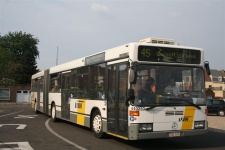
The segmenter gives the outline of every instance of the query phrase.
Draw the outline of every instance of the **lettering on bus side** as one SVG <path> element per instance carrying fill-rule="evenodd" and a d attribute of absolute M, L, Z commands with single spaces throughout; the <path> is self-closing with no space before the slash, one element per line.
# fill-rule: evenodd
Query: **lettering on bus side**
<path fill-rule="evenodd" d="M 183 117 L 179 118 L 179 121 L 188 121 L 189 119 L 189 117 Z"/>
<path fill-rule="evenodd" d="M 146 111 L 145 107 L 141 107 L 133 106 L 132 105 L 131 110 L 133 110 Z"/>
<path fill-rule="evenodd" d="M 82 108 L 82 103 L 75 103 L 75 108 Z"/>

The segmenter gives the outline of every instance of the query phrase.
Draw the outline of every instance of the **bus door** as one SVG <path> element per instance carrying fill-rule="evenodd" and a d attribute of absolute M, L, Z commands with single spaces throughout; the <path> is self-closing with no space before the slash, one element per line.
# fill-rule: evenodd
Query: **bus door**
<path fill-rule="evenodd" d="M 37 101 L 36 99 L 37 106 L 37 110 L 40 110 L 40 100 L 41 98 L 40 93 L 44 91 L 42 90 L 43 88 L 43 84 L 40 84 L 43 82 L 40 80 L 43 80 L 43 77 L 39 77 L 41 78 L 38 78 L 37 83 Z M 43 102 L 43 97 L 42 100 Z M 42 109 L 41 111 L 43 111 Z"/>
<path fill-rule="evenodd" d="M 128 124 L 128 119 L 127 121 L 128 116 L 127 111 L 128 113 L 127 107 L 125 104 L 128 82 L 128 70 L 127 63 L 119 63 L 121 64 L 116 64 L 108 65 L 108 84 L 107 101 L 108 99 L 107 106 L 107 127 L 108 132 L 112 132 L 113 133 L 124 136 L 127 136 Z"/>
<path fill-rule="evenodd" d="M 70 98 L 71 90 L 70 92 L 71 86 L 71 82 L 70 84 L 71 78 L 71 71 L 65 71 L 67 72 L 63 72 L 62 75 L 62 84 L 61 99 L 61 106 L 62 106 L 61 110 L 61 114 L 62 118 L 69 119 L 70 119 Z"/>
<path fill-rule="evenodd" d="M 36 100 L 37 104 L 37 110 L 42 111 L 40 112 L 44 112 L 44 96 L 43 98 L 44 90 L 44 77 L 43 76 L 39 78 L 38 77 L 37 86 L 37 102 Z"/>
<path fill-rule="evenodd" d="M 49 96 L 49 85 L 48 87 L 49 83 L 49 70 L 45 70 L 44 73 L 44 79 L 42 83 L 44 83 L 40 86 L 42 86 L 42 90 L 43 94 L 41 99 L 43 103 L 43 111 L 45 114 L 49 114 L 50 113 L 49 108 L 48 100 Z"/>

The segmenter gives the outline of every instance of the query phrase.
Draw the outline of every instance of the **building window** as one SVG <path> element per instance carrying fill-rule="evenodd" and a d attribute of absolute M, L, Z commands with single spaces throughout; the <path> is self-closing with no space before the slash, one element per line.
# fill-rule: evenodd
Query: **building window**
<path fill-rule="evenodd" d="M 10 90 L 8 89 L 0 89 L 0 100 L 10 100 Z"/>

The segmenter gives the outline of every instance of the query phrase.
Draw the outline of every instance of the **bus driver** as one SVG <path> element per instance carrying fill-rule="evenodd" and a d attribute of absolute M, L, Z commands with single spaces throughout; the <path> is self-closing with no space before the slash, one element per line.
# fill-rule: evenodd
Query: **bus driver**
<path fill-rule="evenodd" d="M 147 104 L 145 103 L 152 104 L 150 103 L 155 103 L 156 97 L 156 93 L 155 95 L 156 90 L 155 83 L 154 79 L 151 77 L 150 78 L 146 80 L 146 82 L 144 86 L 139 92 L 139 97 L 143 102 L 143 103 Z"/>

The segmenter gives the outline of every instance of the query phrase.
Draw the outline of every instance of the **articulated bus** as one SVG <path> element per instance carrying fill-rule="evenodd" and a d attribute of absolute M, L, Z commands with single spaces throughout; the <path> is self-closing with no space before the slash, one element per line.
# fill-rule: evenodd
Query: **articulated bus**
<path fill-rule="evenodd" d="M 50 116 L 54 122 L 60 119 L 68 121 L 91 129 L 97 138 L 101 138 L 106 134 L 118 137 L 127 140 L 135 140 L 159 138 L 165 138 L 200 135 L 206 134 L 208 125 L 207 120 L 207 111 L 205 95 L 205 73 L 209 73 L 209 63 L 204 61 L 204 53 L 203 49 L 178 45 L 174 39 L 148 38 L 136 42 L 127 44 L 72 61 L 67 63 L 52 67 L 46 70 L 37 73 L 32 76 L 32 91 L 31 95 L 32 101 L 32 107 L 36 112 L 40 112 Z M 173 82 L 170 86 L 171 80 Z"/>

